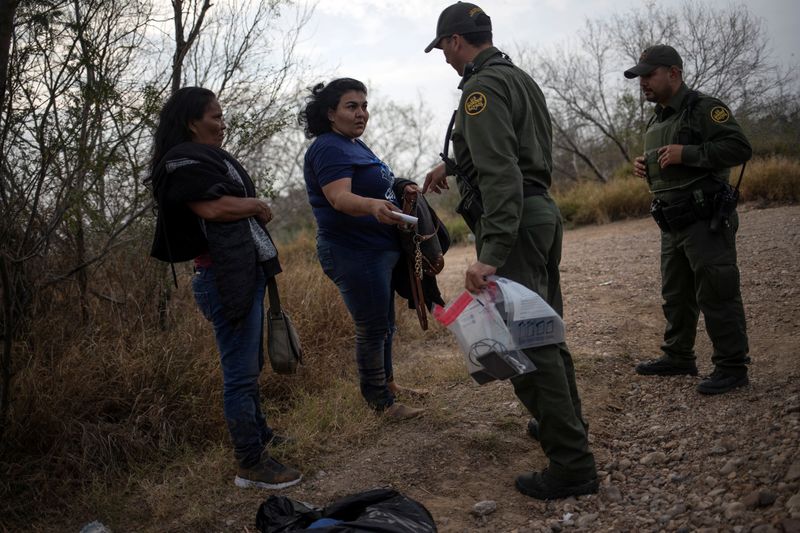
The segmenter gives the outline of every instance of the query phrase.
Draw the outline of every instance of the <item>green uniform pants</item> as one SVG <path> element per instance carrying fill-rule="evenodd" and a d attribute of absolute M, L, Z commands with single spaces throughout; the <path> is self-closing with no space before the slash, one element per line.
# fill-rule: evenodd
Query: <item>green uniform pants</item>
<path fill-rule="evenodd" d="M 550 462 L 549 469 L 555 475 L 566 480 L 586 479 L 597 474 L 594 459 L 588 448 L 587 426 L 582 417 L 580 400 L 576 385 L 572 357 L 565 343 L 523 350 L 536 366 L 538 370 L 512 379 L 516 395 L 540 424 L 539 442 Z M 559 267 L 561 257 L 563 229 L 560 212 L 549 196 L 526 197 L 516 242 L 504 265 L 497 270 L 497 274 L 522 284 L 538 293 L 561 315 L 563 311 Z M 476 237 L 480 253 L 480 225 Z"/>
<path fill-rule="evenodd" d="M 661 263 L 663 310 L 667 322 L 662 350 L 673 363 L 680 366 L 690 366 L 695 364 L 694 347 L 699 311 L 703 312 L 707 332 L 713 345 L 712 361 L 717 368 L 729 374 L 741 376 L 747 373 L 745 359 L 749 349 L 736 255 L 735 238 L 738 227 L 738 215 L 734 212 L 729 221 L 729 227 L 722 228 L 718 233 L 711 233 L 708 220 L 700 220 L 679 231 L 662 233 L 661 246 Z"/>

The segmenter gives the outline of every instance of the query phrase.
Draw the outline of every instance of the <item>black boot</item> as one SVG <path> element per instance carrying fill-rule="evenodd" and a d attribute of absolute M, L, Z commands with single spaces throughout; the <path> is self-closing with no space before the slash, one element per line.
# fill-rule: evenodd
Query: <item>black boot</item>
<path fill-rule="evenodd" d="M 550 500 L 595 493 L 597 492 L 599 483 L 596 476 L 581 480 L 565 480 L 557 478 L 550 473 L 548 469 L 544 469 L 541 473 L 537 472 L 517 476 L 515 484 L 517 489 L 522 493 L 528 496 L 541 500 Z"/>
<path fill-rule="evenodd" d="M 676 365 L 664 356 L 659 359 L 643 362 L 636 365 L 635 370 L 637 374 L 644 375 L 672 376 L 679 375 L 688 375 L 695 376 L 699 373 L 696 366 L 693 362 L 689 365 Z"/>
<path fill-rule="evenodd" d="M 734 389 L 748 385 L 749 381 L 746 371 L 743 375 L 736 375 L 727 373 L 716 368 L 713 373 L 696 386 L 699 393 L 709 395 L 726 393 Z"/>
<path fill-rule="evenodd" d="M 539 424 L 537 420 L 533 417 L 531 417 L 527 425 L 527 432 L 528 436 L 537 441 L 539 441 Z"/>

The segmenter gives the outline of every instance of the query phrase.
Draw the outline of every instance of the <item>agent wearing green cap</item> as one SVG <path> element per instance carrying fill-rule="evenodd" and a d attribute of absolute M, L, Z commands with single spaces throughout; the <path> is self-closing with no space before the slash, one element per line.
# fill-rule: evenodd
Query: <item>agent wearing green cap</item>
<path fill-rule="evenodd" d="M 751 146 L 727 106 L 717 99 L 688 89 L 682 78 L 683 61 L 674 47 L 657 45 L 646 49 L 635 66 L 623 73 L 629 80 L 638 76 L 645 99 L 656 104 L 645 135 L 644 155 L 635 159 L 634 173 L 639 177 L 646 179 L 654 198 L 651 210 L 661 229 L 661 262 L 663 310 L 667 321 L 661 358 L 637 364 L 635 372 L 645 375 L 697 375 L 694 347 L 699 311 L 703 312 L 707 331 L 713 345 L 714 372 L 697 386 L 698 392 L 705 394 L 719 394 L 747 385 L 748 344 L 735 247 L 738 218 L 734 211 L 720 224 L 718 207 L 725 191 L 730 192 L 728 180 L 731 167 L 744 164 L 752 156 Z"/>
<path fill-rule="evenodd" d="M 455 171 L 461 198 L 460 211 L 475 234 L 478 258 L 466 271 L 465 287 L 475 293 L 487 285 L 487 276 L 495 274 L 514 280 L 537 292 L 558 312 L 562 311 L 559 267 L 562 243 L 562 224 L 560 212 L 546 191 L 551 183 L 551 123 L 543 94 L 531 77 L 516 66 L 492 44 L 491 21 L 481 8 L 473 4 L 460 2 L 446 8 L 439 17 L 435 37 L 425 50 L 441 49 L 447 62 L 461 75 L 462 94 L 448 141 L 452 140 L 457 169 L 439 165 L 426 176 L 423 191 L 447 189 L 447 174 Z M 572 358 L 565 343 L 524 350 L 537 367 L 536 371 L 512 379 L 516 395 L 539 422 L 539 441 L 549 460 L 549 468 L 517 477 L 516 486 L 522 493 L 540 499 L 553 499 L 596 492 L 598 484 L 594 459 L 588 447 L 587 426 L 582 417 Z"/>

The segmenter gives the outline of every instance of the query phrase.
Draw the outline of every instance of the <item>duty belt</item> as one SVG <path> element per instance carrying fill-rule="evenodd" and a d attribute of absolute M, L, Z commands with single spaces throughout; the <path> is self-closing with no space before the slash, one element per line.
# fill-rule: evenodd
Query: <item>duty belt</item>
<path fill-rule="evenodd" d="M 535 183 L 523 183 L 523 196 L 526 198 L 534 196 L 539 196 L 547 194 L 547 188 L 539 183 L 533 182 Z"/>
<path fill-rule="evenodd" d="M 700 220 L 709 220 L 714 216 L 715 204 L 720 193 L 707 193 L 698 189 L 686 197 L 670 201 L 669 203 L 657 198 L 651 202 L 650 212 L 660 229 L 665 232 L 678 231 Z"/>

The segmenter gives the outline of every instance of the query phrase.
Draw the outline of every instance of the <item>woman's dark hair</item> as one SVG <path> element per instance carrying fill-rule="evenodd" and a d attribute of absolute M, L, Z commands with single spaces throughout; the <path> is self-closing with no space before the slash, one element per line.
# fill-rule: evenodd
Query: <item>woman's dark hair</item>
<path fill-rule="evenodd" d="M 191 141 L 192 135 L 189 126 L 190 121 L 201 120 L 208 106 L 216 97 L 213 91 L 199 87 L 184 87 L 175 92 L 166 102 L 159 113 L 159 122 L 155 134 L 152 158 L 150 162 L 151 175 L 162 158 L 171 148 L 183 142 Z"/>
<path fill-rule="evenodd" d="M 303 127 L 306 138 L 310 139 L 332 130 L 328 115 L 328 111 L 337 107 L 343 94 L 349 91 L 357 91 L 367 94 L 366 86 L 360 81 L 350 78 L 340 78 L 331 81 L 326 85 L 320 82 L 310 89 L 311 95 L 307 97 L 305 106 L 298 115 L 298 124 Z"/>

